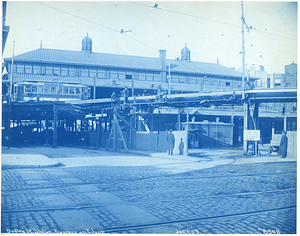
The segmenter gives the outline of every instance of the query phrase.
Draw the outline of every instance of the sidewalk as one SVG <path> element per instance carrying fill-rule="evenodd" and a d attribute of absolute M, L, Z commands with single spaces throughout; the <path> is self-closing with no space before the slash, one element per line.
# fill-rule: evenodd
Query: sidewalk
<path fill-rule="evenodd" d="M 68 167 L 101 165 L 104 166 L 140 166 L 153 165 L 166 172 L 171 173 L 177 173 L 215 167 L 220 165 L 237 164 L 263 163 L 274 162 L 284 162 L 297 161 L 297 158 L 288 158 L 282 159 L 275 155 L 259 156 L 242 156 L 242 149 L 201 149 L 189 151 L 189 156 L 179 155 L 174 155 L 170 156 L 165 153 L 152 153 L 148 151 L 130 150 L 130 153 L 118 152 L 110 152 L 103 149 L 94 150 L 70 147 L 60 147 L 56 148 L 46 147 L 30 147 L 28 148 L 2 148 L 2 169 L 17 168 L 36 168 L 64 166 Z"/>

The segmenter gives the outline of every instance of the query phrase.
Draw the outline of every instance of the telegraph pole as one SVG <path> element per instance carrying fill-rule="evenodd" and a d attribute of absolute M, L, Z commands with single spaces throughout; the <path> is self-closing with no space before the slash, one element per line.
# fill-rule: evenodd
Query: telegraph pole
<path fill-rule="evenodd" d="M 12 61 L 11 66 L 10 83 L 9 91 L 8 106 L 8 125 L 7 129 L 8 131 L 7 138 L 8 144 L 8 148 L 10 148 L 11 144 L 11 127 L 10 121 L 11 117 L 11 113 L 12 107 L 11 109 L 12 97 L 13 81 L 13 70 L 14 56 L 15 40 L 13 42 L 13 48 Z"/>
<path fill-rule="evenodd" d="M 245 99 L 245 52 L 244 27 L 245 21 L 244 16 L 243 1 L 241 1 L 241 10 L 242 14 L 241 18 L 242 22 L 242 91 L 243 89 L 242 96 L 242 100 L 244 103 L 244 114 L 243 139 L 243 155 L 245 155 L 246 156 L 248 151 L 247 140 L 245 140 L 245 130 L 247 130 L 248 122 L 248 112 L 247 114 L 248 109 L 248 105 Z"/>

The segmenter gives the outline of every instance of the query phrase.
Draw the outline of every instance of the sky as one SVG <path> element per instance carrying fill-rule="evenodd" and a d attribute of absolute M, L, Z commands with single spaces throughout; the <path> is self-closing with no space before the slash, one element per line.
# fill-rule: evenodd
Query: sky
<path fill-rule="evenodd" d="M 14 56 L 40 48 L 41 42 L 43 48 L 81 51 L 81 41 L 87 34 L 93 40 L 93 52 L 152 57 L 158 57 L 160 49 L 167 50 L 167 59 L 173 59 L 180 58 L 182 48 L 186 45 L 191 51 L 191 61 L 218 63 L 227 67 L 242 68 L 242 38 L 241 1 L 236 1 L 118 1 L 8 1 L 7 8 L 6 25 L 11 26 L 3 57 L 11 57 L 13 52 L 13 43 L 15 39 Z M 243 3 L 245 23 L 245 60 L 247 69 L 253 64 L 259 69 L 259 65 L 263 65 L 268 74 L 279 73 L 284 73 L 284 66 L 297 61 L 297 24 L 298 2 L 276 1 L 247 1 Z"/>

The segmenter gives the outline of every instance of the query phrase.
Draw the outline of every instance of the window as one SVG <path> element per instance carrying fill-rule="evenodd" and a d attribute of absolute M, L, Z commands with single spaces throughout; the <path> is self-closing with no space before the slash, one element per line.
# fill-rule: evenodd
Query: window
<path fill-rule="evenodd" d="M 240 88 L 241 86 L 241 81 L 235 81 L 235 84 L 236 88 Z"/>
<path fill-rule="evenodd" d="M 74 88 L 69 88 L 69 92 L 70 94 L 74 94 L 75 90 Z"/>
<path fill-rule="evenodd" d="M 70 67 L 69 70 L 69 76 L 76 76 L 76 68 L 72 67 Z"/>
<path fill-rule="evenodd" d="M 119 79 L 125 79 L 125 72 L 119 72 Z"/>
<path fill-rule="evenodd" d="M 32 86 L 32 91 L 33 93 L 37 93 L 37 86 Z"/>
<path fill-rule="evenodd" d="M 160 81 L 160 74 L 154 74 L 154 81 Z"/>
<path fill-rule="evenodd" d="M 196 77 L 190 77 L 190 84 L 196 84 Z"/>
<path fill-rule="evenodd" d="M 18 63 L 17 68 L 17 73 L 24 73 L 24 65 L 19 65 Z"/>
<path fill-rule="evenodd" d="M 45 66 L 41 66 L 41 74 L 44 75 L 46 74 L 46 67 Z"/>
<path fill-rule="evenodd" d="M 41 70 L 40 72 L 41 69 L 41 66 L 33 66 L 33 73 L 36 74 L 41 74 Z"/>
<path fill-rule="evenodd" d="M 110 71 L 110 78 L 113 79 L 117 79 L 118 77 L 118 75 L 117 71 Z"/>
<path fill-rule="evenodd" d="M 51 66 L 46 66 L 46 75 L 53 75 L 53 67 Z"/>
<path fill-rule="evenodd" d="M 218 79 L 214 79 L 213 81 L 213 85 L 216 86 L 220 85 L 219 84 L 219 80 Z"/>
<path fill-rule="evenodd" d="M 90 69 L 89 72 L 89 76 L 92 77 L 97 77 L 97 70 L 95 69 Z"/>
<path fill-rule="evenodd" d="M 60 75 L 60 67 L 56 66 L 54 66 L 54 69 L 53 74 L 56 75 Z"/>
<path fill-rule="evenodd" d="M 25 73 L 30 74 L 32 73 L 32 65 L 25 65 Z"/>
<path fill-rule="evenodd" d="M 81 71 L 81 76 L 84 77 L 88 77 L 88 69 L 86 69 L 82 68 Z"/>
<path fill-rule="evenodd" d="M 75 94 L 80 94 L 80 88 L 75 88 Z"/>
<path fill-rule="evenodd" d="M 104 78 L 105 76 L 105 72 L 107 71 L 103 70 L 98 70 L 98 78 Z"/>
<path fill-rule="evenodd" d="M 146 80 L 149 81 L 153 81 L 153 74 L 146 74 Z"/>
<path fill-rule="evenodd" d="M 25 88 L 25 92 L 27 93 L 31 92 L 31 85 L 26 85 Z"/>
<path fill-rule="evenodd" d="M 275 83 L 275 87 L 281 87 L 281 83 Z"/>
<path fill-rule="evenodd" d="M 180 76 L 179 79 L 180 84 L 181 83 L 185 83 L 186 82 L 185 79 L 186 81 L 186 76 Z"/>
<path fill-rule="evenodd" d="M 132 80 L 132 75 L 126 75 L 126 79 L 131 80 Z"/>
<path fill-rule="evenodd" d="M 225 81 L 224 80 L 220 80 L 220 82 L 219 80 L 220 86 L 225 86 Z"/>
<path fill-rule="evenodd" d="M 139 80 L 145 80 L 145 74 L 143 73 L 139 73 Z"/>
<path fill-rule="evenodd" d="M 231 82 L 227 82 L 226 81 L 225 86 L 231 86 Z"/>
<path fill-rule="evenodd" d="M 38 86 L 38 93 L 43 93 L 44 92 L 44 88 L 42 86 Z"/>
<path fill-rule="evenodd" d="M 204 78 L 204 83 L 202 84 L 209 85 L 210 83 L 210 79 L 208 78 Z"/>
<path fill-rule="evenodd" d="M 50 92 L 50 86 L 45 86 L 45 91 L 44 89 L 45 93 L 49 94 Z"/>
<path fill-rule="evenodd" d="M 63 94 L 68 94 L 68 87 L 63 87 Z"/>
<path fill-rule="evenodd" d="M 56 87 L 51 87 L 51 94 L 55 94 L 56 92 Z"/>
<path fill-rule="evenodd" d="M 267 78 L 267 88 L 270 88 L 270 78 Z"/>
<path fill-rule="evenodd" d="M 201 78 L 197 78 L 197 84 L 202 84 L 203 83 L 203 79 Z"/>
<path fill-rule="evenodd" d="M 178 83 L 179 81 L 179 80 L 178 76 L 171 76 L 172 83 L 173 82 L 174 82 Z"/>
<path fill-rule="evenodd" d="M 68 68 L 64 67 L 62 67 L 61 70 L 61 75 L 66 76 L 68 76 Z"/>

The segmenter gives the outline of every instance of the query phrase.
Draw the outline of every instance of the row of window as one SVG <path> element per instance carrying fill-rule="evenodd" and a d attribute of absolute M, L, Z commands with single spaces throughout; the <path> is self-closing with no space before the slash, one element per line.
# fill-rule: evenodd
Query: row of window
<path fill-rule="evenodd" d="M 130 72 L 119 71 L 109 70 L 91 69 L 85 68 L 67 67 L 59 66 L 38 66 L 26 64 L 17 64 L 15 69 L 17 73 L 26 74 L 38 74 L 47 75 L 70 76 L 72 77 L 75 76 L 97 78 L 123 79 L 127 79 L 131 80 L 134 76 L 134 73 Z M 236 81 L 203 77 L 187 76 L 171 75 L 171 82 L 176 83 L 199 84 L 218 86 L 241 87 L 241 81 Z M 160 82 L 161 78 L 159 73 L 137 73 L 135 79 L 143 81 L 155 81 Z"/>
<path fill-rule="evenodd" d="M 20 86 L 15 86 L 14 91 L 15 95 L 17 93 L 28 93 L 47 94 L 57 94 L 57 87 L 55 86 L 36 86 L 28 85 L 24 86 L 22 85 Z M 59 87 L 59 94 L 83 94 L 88 92 L 88 88 L 82 87 Z"/>

